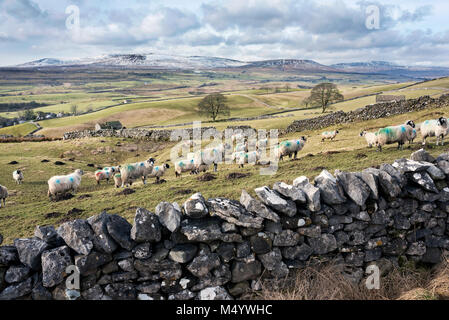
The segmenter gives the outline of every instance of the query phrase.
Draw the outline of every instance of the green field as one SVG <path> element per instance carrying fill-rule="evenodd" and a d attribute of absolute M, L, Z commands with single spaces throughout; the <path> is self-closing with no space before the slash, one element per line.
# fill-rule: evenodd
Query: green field
<path fill-rule="evenodd" d="M 170 149 L 174 143 L 158 143 L 117 139 L 88 139 L 69 141 L 31 142 L 0 144 L 0 163 L 3 168 L 0 172 L 0 183 L 8 188 L 10 193 L 6 207 L 0 210 L 0 233 L 5 236 L 5 242 L 9 243 L 16 237 L 32 236 L 35 225 L 44 224 L 58 225 L 68 219 L 85 218 L 105 210 L 122 215 L 131 221 L 137 207 L 144 207 L 152 211 L 160 201 L 176 201 L 181 204 L 194 192 L 202 192 L 206 198 L 220 196 L 238 199 L 243 188 L 254 195 L 253 188 L 265 185 L 271 185 L 278 180 L 290 183 L 298 176 L 305 175 L 312 179 L 324 168 L 332 172 L 336 169 L 352 171 L 389 162 L 402 157 L 408 157 L 412 151 L 421 148 L 419 141 L 401 151 L 394 145 L 386 147 L 384 151 L 380 153 L 366 147 L 365 140 L 358 135 L 361 130 L 366 129 L 372 131 L 382 126 L 402 123 L 407 119 L 412 119 L 418 122 L 445 113 L 449 113 L 449 106 L 441 109 L 427 110 L 389 118 L 335 126 L 327 129 L 337 129 L 341 132 L 333 142 L 321 142 L 320 131 L 310 131 L 287 135 L 281 139 L 294 138 L 300 135 L 307 135 L 308 141 L 297 162 L 288 160 L 280 163 L 277 173 L 271 176 L 263 176 L 259 174 L 260 166 L 247 166 L 243 169 L 238 169 L 237 165 L 221 165 L 215 180 L 204 182 L 197 179 L 198 177 L 185 174 L 180 178 L 175 178 L 173 165 L 164 178 L 168 182 L 158 185 L 151 181 L 145 187 L 140 181 L 133 186 L 135 193 L 128 195 L 119 195 L 120 189 L 116 189 L 110 184 L 96 185 L 93 174 L 97 166 L 106 166 L 126 163 L 146 159 L 150 156 L 156 158 L 158 164 L 169 162 Z M 50 202 L 47 197 L 47 181 L 52 175 L 69 173 L 78 168 L 85 170 L 81 188 L 75 198 L 58 202 Z M 19 168 L 23 170 L 26 179 L 23 185 L 15 185 L 11 172 Z M 449 151 L 448 145 L 435 147 L 431 138 L 432 144 L 428 147 L 431 154 L 435 155 Z M 226 177 L 233 172 L 247 173 L 247 177 L 236 180 L 230 180 Z M 83 211 L 71 215 L 67 213 L 75 208 Z M 58 160 L 66 164 L 58 167 L 53 163 Z M 17 165 L 7 165 L 12 161 L 18 161 Z M 44 158 L 50 161 L 43 163 Z"/>
<path fill-rule="evenodd" d="M 25 136 L 30 133 L 37 129 L 37 127 L 35 124 L 27 122 L 28 123 L 19 124 L 14 126 L 2 128 L 0 128 L 0 135 L 12 135 L 16 137 L 20 137 Z"/>
<path fill-rule="evenodd" d="M 347 112 L 375 102 L 375 94 L 381 93 L 392 94 L 402 94 L 409 98 L 415 98 L 424 95 L 437 96 L 449 90 L 449 78 L 440 79 L 413 85 L 413 82 L 397 82 L 379 75 L 345 74 L 300 74 L 275 70 L 226 70 L 210 72 L 176 72 L 145 70 L 96 70 L 89 72 L 83 69 L 62 74 L 40 71 L 21 71 L 25 74 L 7 74 L 11 81 L 0 81 L 0 103 L 21 103 L 33 101 L 49 105 L 34 111 L 70 113 L 73 105 L 78 106 L 78 112 L 95 111 L 87 114 L 41 121 L 39 123 L 43 129 L 37 133 L 52 137 L 60 137 L 67 131 L 90 129 L 98 122 L 119 120 L 128 128 L 135 127 L 179 124 L 199 120 L 205 122 L 209 119 L 199 117 L 196 110 L 199 99 L 212 92 L 221 92 L 228 96 L 232 117 L 252 117 L 292 109 L 291 117 L 270 120 L 260 120 L 251 121 L 244 123 L 259 128 L 282 128 L 293 120 L 313 117 L 321 115 L 320 109 L 306 109 L 303 101 L 310 95 L 310 89 L 300 89 L 305 86 L 310 87 L 325 80 L 336 83 L 347 101 L 331 105 L 330 111 L 342 110 Z M 27 129 L 23 128 L 5 128 L 2 134 L 27 134 Z M 0 111 L 0 117 L 10 118 L 17 117 L 18 111 Z M 216 127 L 222 127 L 224 123 L 218 123 Z"/>

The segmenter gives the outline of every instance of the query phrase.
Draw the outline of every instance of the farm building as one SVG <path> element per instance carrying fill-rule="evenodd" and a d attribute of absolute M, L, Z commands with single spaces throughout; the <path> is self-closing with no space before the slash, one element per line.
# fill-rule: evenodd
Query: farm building
<path fill-rule="evenodd" d="M 406 99 L 407 98 L 403 95 L 376 95 L 376 101 L 377 103 L 392 102 L 405 101 Z"/>
<path fill-rule="evenodd" d="M 95 126 L 95 130 L 101 130 L 108 129 L 119 130 L 123 128 L 123 126 L 120 121 L 111 121 L 109 122 L 101 123 L 97 123 Z"/>

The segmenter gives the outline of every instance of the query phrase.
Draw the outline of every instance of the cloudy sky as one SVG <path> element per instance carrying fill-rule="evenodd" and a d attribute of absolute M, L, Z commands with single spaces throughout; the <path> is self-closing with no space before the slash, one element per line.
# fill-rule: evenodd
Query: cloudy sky
<path fill-rule="evenodd" d="M 446 20 L 449 15 L 449 0 L 400 0 L 396 1 L 330 0 L 188 0 L 97 0 L 0 0 L 0 65 L 12 65 L 46 57 L 67 59 L 89 57 L 115 53 L 142 53 L 151 52 L 184 55 L 202 55 L 223 57 L 249 61 L 253 60 L 285 58 L 312 59 L 325 64 L 374 60 L 383 60 L 412 65 L 434 65 L 449 66 L 449 25 Z"/>

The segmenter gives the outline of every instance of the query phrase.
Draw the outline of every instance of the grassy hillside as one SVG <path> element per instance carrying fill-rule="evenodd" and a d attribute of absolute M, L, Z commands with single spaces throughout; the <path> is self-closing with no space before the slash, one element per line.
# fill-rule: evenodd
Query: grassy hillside
<path fill-rule="evenodd" d="M 421 148 L 419 142 L 407 147 L 402 151 L 396 150 L 396 146 L 389 146 L 381 153 L 367 148 L 364 139 L 358 136 L 359 132 L 364 129 L 373 131 L 377 128 L 388 125 L 402 123 L 407 119 L 413 119 L 417 122 L 449 113 L 449 106 L 436 110 L 426 110 L 388 118 L 336 126 L 327 129 L 339 128 L 340 132 L 335 141 L 322 143 L 319 135 L 321 131 L 311 131 L 291 134 L 281 139 L 293 138 L 302 135 L 308 136 L 308 141 L 298 160 L 281 162 L 277 173 L 271 176 L 263 176 L 259 174 L 260 166 L 246 166 L 243 170 L 234 165 L 221 165 L 214 181 L 199 181 L 198 177 L 184 174 L 182 178 L 176 178 L 172 167 L 164 178 L 168 181 L 158 186 L 151 181 L 144 187 L 140 181 L 133 186 L 135 193 L 128 195 L 120 195 L 121 189 L 115 189 L 112 184 L 97 186 L 93 175 L 96 166 L 106 166 L 146 159 L 151 156 L 157 159 L 158 164 L 169 162 L 171 144 L 161 144 L 120 139 L 88 139 L 76 141 L 60 141 L 33 143 L 29 142 L 8 144 L 0 144 L 0 184 L 5 185 L 11 191 L 6 208 L 0 209 L 0 233 L 4 235 L 7 243 L 18 237 L 32 235 L 34 227 L 39 224 L 53 224 L 58 225 L 68 219 L 85 218 L 104 210 L 122 215 L 131 221 L 137 207 L 144 207 L 152 211 L 160 201 L 176 201 L 182 204 L 193 192 L 201 191 L 206 198 L 220 196 L 239 199 L 241 190 L 245 188 L 252 193 L 254 188 L 265 185 L 271 185 L 278 180 L 290 183 L 297 177 L 303 175 L 313 178 L 324 168 L 332 172 L 336 169 L 352 171 L 389 162 L 402 157 L 408 157 L 412 151 Z M 73 199 L 57 202 L 50 202 L 46 195 L 48 178 L 53 175 L 71 173 L 76 167 L 86 171 L 79 193 Z M 26 182 L 22 185 L 15 185 L 11 173 L 19 167 L 23 170 Z M 449 150 L 448 145 L 436 147 L 432 144 L 427 147 L 433 156 Z M 228 175 L 234 172 L 244 173 L 248 176 L 237 180 L 229 179 Z M 58 160 L 66 164 L 58 167 L 53 163 Z M 12 161 L 18 161 L 17 165 L 8 165 Z M 42 162 L 45 158 L 48 162 Z"/>
<path fill-rule="evenodd" d="M 16 137 L 21 137 L 31 133 L 32 132 L 38 128 L 35 124 L 28 122 L 25 123 L 3 128 L 0 128 L 0 135 L 12 135 Z"/>

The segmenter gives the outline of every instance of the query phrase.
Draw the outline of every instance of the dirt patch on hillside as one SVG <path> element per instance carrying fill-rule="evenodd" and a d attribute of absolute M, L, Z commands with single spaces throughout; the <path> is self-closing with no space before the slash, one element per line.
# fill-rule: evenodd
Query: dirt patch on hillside
<path fill-rule="evenodd" d="M 124 195 L 126 195 L 124 196 L 132 194 L 136 192 L 134 189 L 127 188 L 123 190 L 124 191 L 119 192 L 116 194 L 117 196 Z"/>
<path fill-rule="evenodd" d="M 204 181 L 202 182 L 214 180 L 216 179 L 216 175 L 210 173 L 207 173 L 203 174 L 204 175 L 198 177 L 197 180 L 200 181 Z"/>
<path fill-rule="evenodd" d="M 178 189 L 174 190 L 175 192 L 175 194 L 183 195 L 187 195 L 194 194 L 194 191 L 190 189 Z"/>
<path fill-rule="evenodd" d="M 239 179 L 245 178 L 251 175 L 252 174 L 246 173 L 235 172 L 228 174 L 226 177 L 226 179 L 230 180 Z"/>

